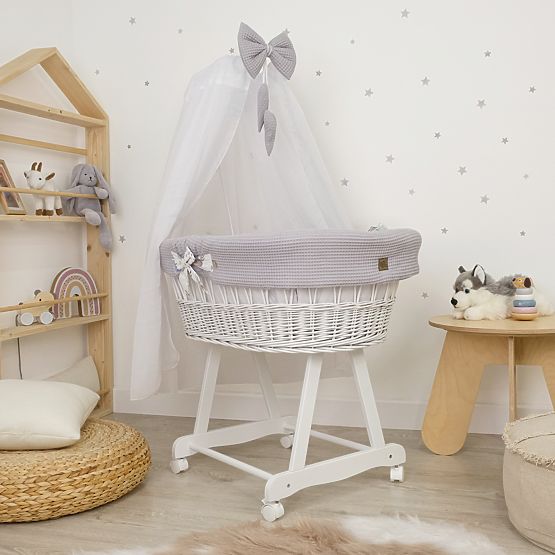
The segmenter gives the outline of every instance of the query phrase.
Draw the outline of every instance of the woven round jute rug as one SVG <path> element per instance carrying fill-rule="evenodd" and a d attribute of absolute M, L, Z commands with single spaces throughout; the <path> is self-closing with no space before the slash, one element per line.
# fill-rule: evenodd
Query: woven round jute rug
<path fill-rule="evenodd" d="M 33 451 L 0 451 L 0 522 L 23 522 L 44 520 L 81 512 L 107 503 L 119 498 L 129 492 L 142 482 L 150 466 L 151 460 L 149 447 L 144 437 L 136 430 L 122 423 L 106 420 L 89 420 L 83 427 L 80 440 L 74 445 L 60 449 Z"/>

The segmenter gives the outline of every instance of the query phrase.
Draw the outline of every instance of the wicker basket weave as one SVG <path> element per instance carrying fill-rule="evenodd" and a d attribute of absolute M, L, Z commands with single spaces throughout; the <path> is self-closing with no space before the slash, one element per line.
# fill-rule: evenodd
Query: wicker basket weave
<path fill-rule="evenodd" d="M 122 423 L 105 420 L 89 420 L 82 429 L 81 440 L 72 446 L 60 449 L 37 451 L 0 451 L 0 522 L 20 522 L 45 520 L 80 512 L 108 503 L 126 494 L 143 481 L 151 462 L 149 447 L 144 437 L 137 431 Z"/>
<path fill-rule="evenodd" d="M 395 298 L 391 297 L 367 302 L 321 303 L 311 304 L 223 304 L 177 299 L 185 334 L 193 339 L 223 344 L 236 348 L 266 352 L 288 352 L 307 353 L 349 350 L 382 342 L 386 337 L 391 313 Z"/>

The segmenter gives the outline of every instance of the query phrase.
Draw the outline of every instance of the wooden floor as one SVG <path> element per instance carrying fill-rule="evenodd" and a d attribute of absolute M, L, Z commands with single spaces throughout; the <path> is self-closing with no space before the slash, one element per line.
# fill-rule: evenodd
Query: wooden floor
<path fill-rule="evenodd" d="M 144 484 L 127 496 L 106 506 L 80 514 L 38 523 L 0 524 L 0 554 L 67 554 L 71 549 L 98 550 L 127 547 L 160 545 L 190 531 L 223 526 L 241 521 L 258 519 L 263 486 L 260 480 L 198 454 L 191 458 L 189 471 L 176 476 L 167 468 L 173 438 L 192 431 L 193 421 L 185 418 L 132 415 L 114 415 L 115 419 L 131 424 L 144 433 L 152 448 L 153 466 Z M 402 484 L 390 484 L 386 469 L 376 469 L 345 481 L 302 491 L 284 501 L 286 519 L 295 514 L 323 517 L 350 515 L 394 515 L 398 513 L 465 524 L 468 528 L 483 532 L 510 554 L 531 555 L 546 553 L 522 539 L 512 528 L 507 518 L 502 487 L 502 467 L 503 447 L 499 436 L 471 435 L 463 451 L 451 458 L 432 455 L 421 443 L 419 431 L 385 431 L 386 439 L 403 444 L 407 450 L 406 481 Z M 273 472 L 286 469 L 289 450 L 282 449 L 276 436 L 245 445 L 226 448 L 225 452 Z M 314 439 L 309 449 L 309 462 L 343 453 L 342 448 Z M 364 441 L 364 430 L 356 429 L 321 427 L 327 431 L 357 441 Z"/>

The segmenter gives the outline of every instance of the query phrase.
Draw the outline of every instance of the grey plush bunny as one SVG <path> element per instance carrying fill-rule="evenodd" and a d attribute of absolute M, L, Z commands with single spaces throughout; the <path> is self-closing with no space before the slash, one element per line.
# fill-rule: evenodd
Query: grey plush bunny
<path fill-rule="evenodd" d="M 99 198 L 95 199 L 75 197 L 69 199 L 66 203 L 67 213 L 84 216 L 86 222 L 91 225 L 96 226 L 100 226 L 100 234 L 99 238 L 101 246 L 107 251 L 111 251 L 112 245 L 112 235 L 101 209 L 100 199 L 108 199 L 109 208 L 111 213 L 115 213 L 116 209 L 115 200 L 107 182 L 99 169 L 94 166 L 87 164 L 78 164 L 73 168 L 71 176 L 71 186 L 67 192 L 94 194 Z"/>

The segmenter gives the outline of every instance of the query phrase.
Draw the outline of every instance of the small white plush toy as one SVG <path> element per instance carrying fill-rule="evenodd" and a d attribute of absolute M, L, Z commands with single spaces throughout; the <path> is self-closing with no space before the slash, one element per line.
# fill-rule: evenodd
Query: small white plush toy
<path fill-rule="evenodd" d="M 53 172 L 44 177 L 42 173 L 42 162 L 33 162 L 31 169 L 24 172 L 28 185 L 31 189 L 47 191 L 55 191 L 53 180 L 55 173 Z M 54 208 L 57 215 L 63 215 L 61 200 L 59 196 L 49 195 L 34 195 L 35 203 L 36 215 L 41 215 L 50 216 L 54 215 Z"/>

